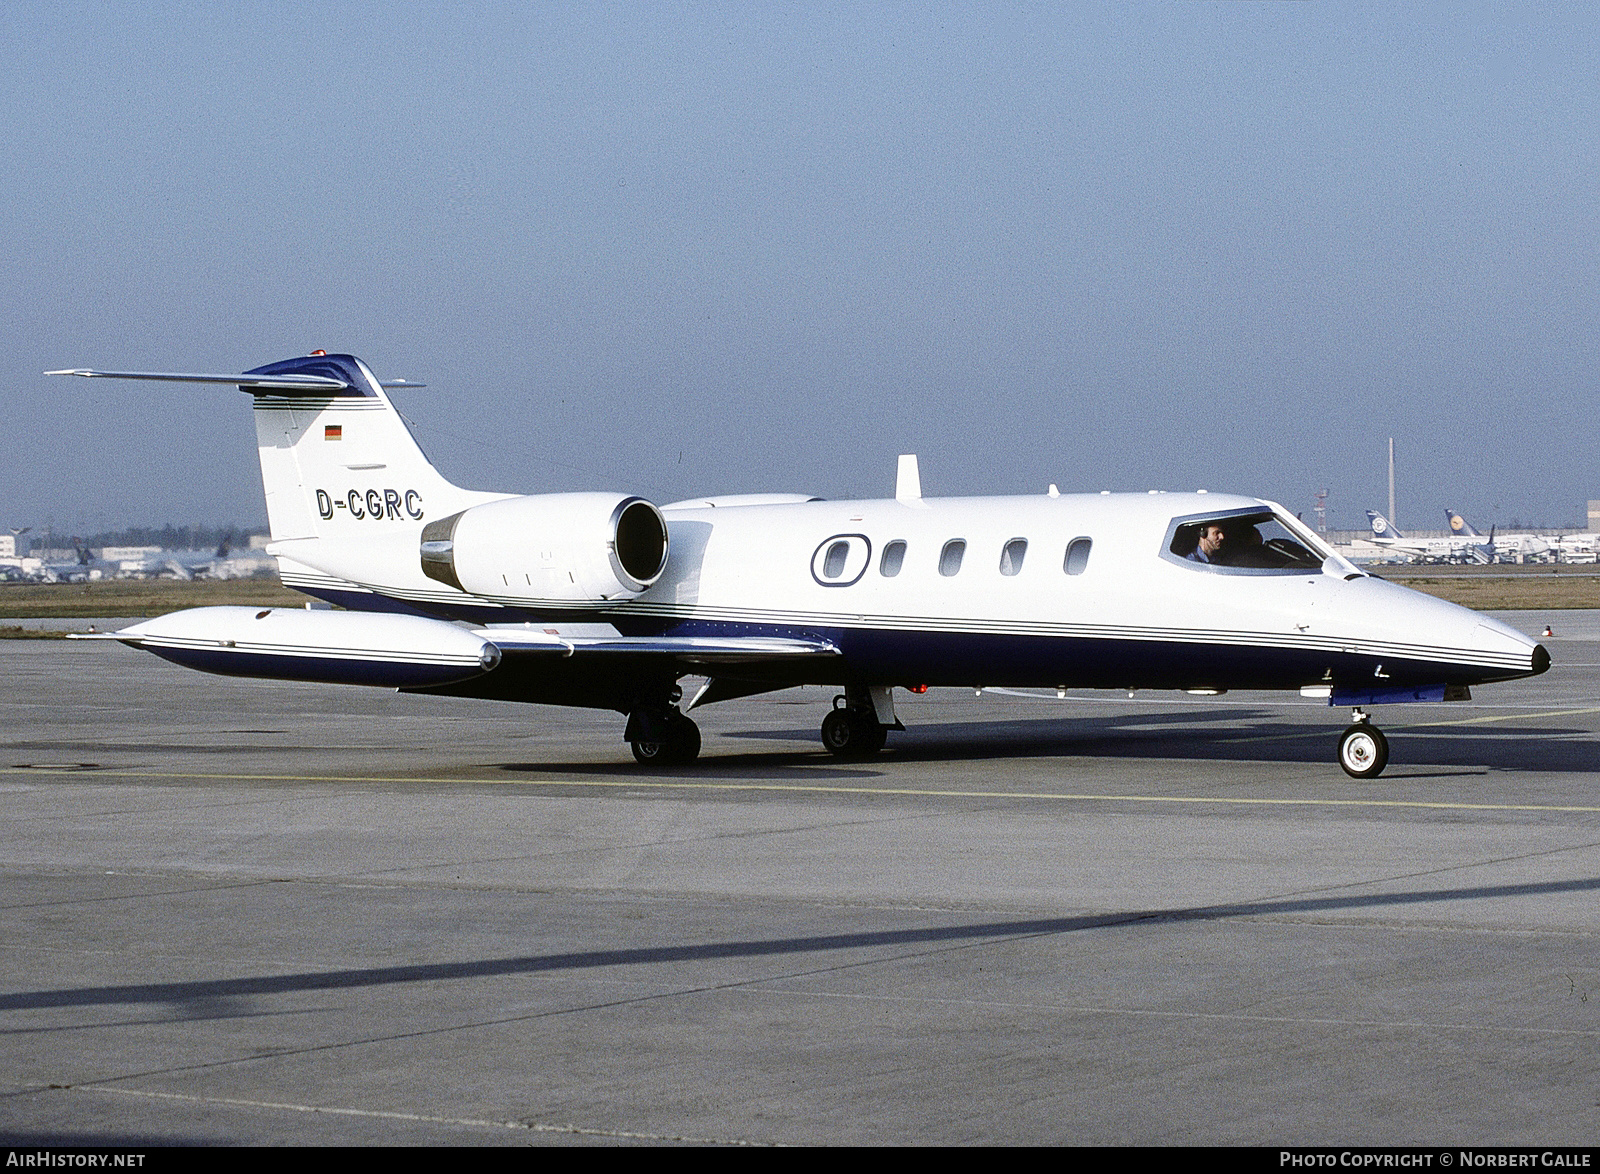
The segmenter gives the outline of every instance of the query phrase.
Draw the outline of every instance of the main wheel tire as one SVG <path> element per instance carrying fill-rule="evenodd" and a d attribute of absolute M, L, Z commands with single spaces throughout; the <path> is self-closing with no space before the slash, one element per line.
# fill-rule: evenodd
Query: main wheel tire
<path fill-rule="evenodd" d="M 702 738 L 697 724 L 691 719 L 680 716 L 672 724 L 672 742 L 674 750 L 674 761 L 680 764 L 687 764 L 696 760 L 702 747 Z"/>
<path fill-rule="evenodd" d="M 670 765 L 670 742 L 635 740 L 630 745 L 635 758 L 641 765 L 656 766 Z"/>
<path fill-rule="evenodd" d="M 1387 763 L 1389 752 L 1388 742 L 1382 731 L 1367 723 L 1358 723 L 1345 730 L 1340 739 L 1338 749 L 1338 761 L 1345 773 L 1353 778 L 1362 779 L 1374 778 L 1381 774 Z"/>
<path fill-rule="evenodd" d="M 835 709 L 826 716 L 821 726 L 821 739 L 826 749 L 837 758 L 858 761 L 872 757 L 882 749 L 886 740 L 886 731 L 880 723 L 849 710 Z"/>
<path fill-rule="evenodd" d="M 701 734 L 696 723 L 691 719 L 676 714 L 667 722 L 667 739 L 659 741 L 636 740 L 630 743 L 634 756 L 640 764 L 654 766 L 670 766 L 688 764 L 698 757 L 702 744 Z"/>
<path fill-rule="evenodd" d="M 872 722 L 871 727 L 873 732 L 872 741 L 872 752 L 875 754 L 882 751 L 887 743 L 888 727 L 878 722 Z"/>

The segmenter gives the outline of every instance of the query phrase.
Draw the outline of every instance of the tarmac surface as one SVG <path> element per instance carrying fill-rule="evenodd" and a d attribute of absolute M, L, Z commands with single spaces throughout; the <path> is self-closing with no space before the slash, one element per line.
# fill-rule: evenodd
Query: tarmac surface
<path fill-rule="evenodd" d="M 835 763 L 816 740 L 831 692 L 801 689 L 697 710 L 706 747 L 695 767 L 649 771 L 633 764 L 616 714 L 411 697 L 376 690 L 207 678 L 111 642 L 0 641 L 0 1140 L 12 1145 L 301 1144 L 934 1144 L 1591 1145 L 1600 1091 L 1600 612 L 1562 612 L 1546 676 L 1477 690 L 1472 703 L 1374 708 L 1393 753 L 1381 779 L 1352 782 L 1332 758 L 1349 713 L 1290 695 L 896 693 L 906 730 L 870 764 Z M 1546 616 L 1502 613 L 1531 632 Z"/>

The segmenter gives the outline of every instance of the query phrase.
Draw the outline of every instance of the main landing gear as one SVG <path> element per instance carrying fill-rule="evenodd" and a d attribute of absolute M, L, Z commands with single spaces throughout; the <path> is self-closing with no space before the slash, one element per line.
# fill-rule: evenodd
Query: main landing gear
<path fill-rule="evenodd" d="M 1353 712 L 1354 723 L 1342 733 L 1338 748 L 1338 762 L 1347 775 L 1357 779 L 1369 779 L 1379 776 L 1387 764 L 1389 752 L 1387 739 L 1377 727 L 1370 724 L 1370 716 L 1358 707 Z"/>
<path fill-rule="evenodd" d="M 821 723 L 821 739 L 825 748 L 835 757 L 849 761 L 862 761 L 872 758 L 884 748 L 889 728 L 900 728 L 898 721 L 892 718 L 892 702 L 890 707 L 892 726 L 880 721 L 872 693 L 864 689 L 847 689 L 846 693 L 834 698 L 834 707 Z M 888 689 L 883 689 L 883 695 L 888 698 Z"/>
<path fill-rule="evenodd" d="M 696 722 L 680 713 L 675 704 L 664 708 L 638 709 L 630 713 L 624 737 L 630 744 L 636 760 L 645 766 L 672 766 L 688 764 L 696 759 L 701 749 L 701 735 Z"/>

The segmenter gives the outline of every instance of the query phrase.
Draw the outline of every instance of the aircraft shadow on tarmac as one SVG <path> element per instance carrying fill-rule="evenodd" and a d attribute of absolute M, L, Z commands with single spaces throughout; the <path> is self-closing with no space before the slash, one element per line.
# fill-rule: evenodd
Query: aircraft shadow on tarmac
<path fill-rule="evenodd" d="M 814 729 L 739 731 L 709 736 L 705 754 L 690 766 L 644 770 L 632 763 L 507 763 L 499 769 L 527 773 L 628 774 L 643 777 L 715 777 L 722 771 L 748 778 L 874 778 L 897 763 L 973 761 L 1026 758 L 1138 758 L 1233 762 L 1331 763 L 1342 726 L 1286 721 L 1274 710 L 1208 709 L 1119 715 L 1106 718 L 1031 719 L 921 724 L 893 734 L 881 757 L 849 768 L 824 754 Z M 1407 764 L 1461 768 L 1586 772 L 1600 770 L 1600 744 L 1582 727 L 1487 725 L 1416 729 L 1379 723 L 1396 743 L 1388 776 L 1413 775 Z M 791 754 L 770 751 L 721 753 L 715 743 L 720 739 L 805 743 L 807 750 Z"/>
<path fill-rule="evenodd" d="M 1015 940 L 1092 930 L 1253 917 L 1359 911 L 1365 909 L 1426 906 L 1451 901 L 1509 899 L 1600 891 L 1600 878 L 1319 897 L 1290 897 L 1168 910 L 1129 911 L 1046 918 L 1025 918 L 964 924 L 709 943 L 618 948 L 500 958 L 202 980 L 57 989 L 0 995 L 0 1012 L 109 1005 L 168 1005 L 182 1018 L 217 1018 L 232 1006 L 239 1015 L 258 1013 L 248 1002 L 251 997 L 328 990 L 375 987 L 626 966 L 792 955 L 888 947 L 958 948 L 974 942 Z M 773 973 L 748 980 L 761 983 L 784 977 Z"/>

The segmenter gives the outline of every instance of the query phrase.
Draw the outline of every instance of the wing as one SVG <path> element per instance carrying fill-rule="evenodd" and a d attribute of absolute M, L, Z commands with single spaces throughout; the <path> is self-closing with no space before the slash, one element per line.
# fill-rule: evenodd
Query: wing
<path fill-rule="evenodd" d="M 185 610 L 140 623 L 116 632 L 87 634 L 84 638 L 121 641 L 187 666 L 225 675 L 389 686 L 408 691 L 632 711 L 642 693 L 665 697 L 686 674 L 713 677 L 719 688 L 700 691 L 700 703 L 837 677 L 840 649 L 818 637 L 720 636 L 624 636 L 608 623 L 555 626 L 507 625 L 475 629 L 420 616 L 390 613 L 218 606 Z"/>
<path fill-rule="evenodd" d="M 623 636 L 607 624 L 552 627 L 522 625 L 476 629 L 473 634 L 496 645 L 503 657 L 494 671 L 468 681 L 404 691 L 631 711 L 638 696 L 667 689 L 686 674 L 713 678 L 694 698 L 692 705 L 837 678 L 842 652 L 832 642 L 816 637 L 723 636 Z"/>

